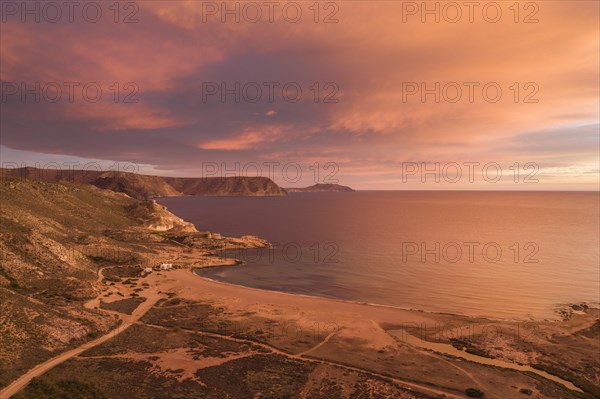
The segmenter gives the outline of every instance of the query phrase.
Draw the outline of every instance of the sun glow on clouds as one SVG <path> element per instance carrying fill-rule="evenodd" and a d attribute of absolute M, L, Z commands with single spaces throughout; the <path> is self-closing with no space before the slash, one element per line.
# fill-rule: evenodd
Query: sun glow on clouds
<path fill-rule="evenodd" d="M 219 16 L 204 20 L 202 2 L 186 1 L 139 2 L 138 24 L 115 24 L 110 17 L 98 23 L 25 24 L 10 20 L 2 25 L 2 82 L 99 82 L 105 90 L 102 100 L 94 104 L 83 101 L 33 104 L 14 95 L 2 104 L 2 143 L 8 147 L 41 153 L 60 146 L 67 155 L 123 160 L 135 153 L 133 161 L 172 171 L 185 170 L 198 159 L 249 162 L 287 157 L 292 162 L 338 162 L 345 184 L 374 188 L 399 188 L 394 176 L 402 162 L 487 160 L 501 162 L 544 162 L 556 182 L 564 168 L 563 181 L 591 188 L 590 176 L 598 178 L 598 144 L 592 135 L 597 134 L 599 115 L 599 51 L 598 2 L 539 2 L 538 24 L 515 23 L 507 6 L 502 21 L 490 24 L 478 18 L 474 23 L 421 22 L 420 14 L 402 23 L 402 2 L 380 2 L 377 7 L 365 2 L 339 2 L 338 24 L 315 23 L 310 16 L 295 24 L 284 21 L 278 12 L 274 23 L 222 22 Z M 273 102 L 231 101 L 203 102 L 203 82 L 241 82 L 298 82 L 304 91 L 300 102 L 288 103 L 278 94 Z M 427 87 L 454 82 L 498 83 L 504 96 L 496 103 L 484 102 L 478 89 L 475 101 L 435 101 L 431 94 L 423 102 L 420 93 L 406 98 L 402 85 L 407 82 L 426 83 Z M 113 100 L 110 85 L 136 83 L 138 103 L 130 104 Z M 313 84 L 319 82 L 321 100 L 327 93 L 323 85 L 333 81 L 339 86 L 336 103 L 314 102 Z M 538 103 L 524 103 L 527 83 L 536 83 Z M 519 89 L 517 102 L 513 86 L 517 81 Z M 585 131 L 573 127 L 586 125 Z"/>
<path fill-rule="evenodd" d="M 274 142 L 281 136 L 282 128 L 278 126 L 271 126 L 269 127 L 264 127 L 262 130 L 258 131 L 247 129 L 241 133 L 235 134 L 229 138 L 212 140 L 198 144 L 198 148 L 205 150 L 234 151 L 256 148 L 262 143 Z"/>

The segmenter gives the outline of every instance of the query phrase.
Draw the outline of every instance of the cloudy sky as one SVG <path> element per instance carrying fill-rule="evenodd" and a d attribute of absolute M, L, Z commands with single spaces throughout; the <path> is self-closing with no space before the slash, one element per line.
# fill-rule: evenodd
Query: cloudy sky
<path fill-rule="evenodd" d="M 599 189 L 599 3 L 595 1 L 483 2 L 470 3 L 381 1 L 261 2 L 141 1 L 137 2 L 82 2 L 73 9 L 39 3 L 3 2 L 1 33 L 1 153 L 4 166 L 75 162 L 134 169 L 142 173 L 177 176 L 224 175 L 228 174 L 267 175 L 285 187 L 333 181 L 363 189 Z"/>

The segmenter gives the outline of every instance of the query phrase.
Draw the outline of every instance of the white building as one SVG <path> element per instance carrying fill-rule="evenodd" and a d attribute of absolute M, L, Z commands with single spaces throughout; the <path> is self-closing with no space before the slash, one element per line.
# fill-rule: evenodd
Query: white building
<path fill-rule="evenodd" d="M 160 270 L 167 270 L 172 269 L 173 265 L 172 263 L 163 263 L 159 265 Z"/>
<path fill-rule="evenodd" d="M 146 267 L 145 269 L 144 267 L 144 272 L 146 273 L 150 273 L 154 270 L 150 267 Z"/>

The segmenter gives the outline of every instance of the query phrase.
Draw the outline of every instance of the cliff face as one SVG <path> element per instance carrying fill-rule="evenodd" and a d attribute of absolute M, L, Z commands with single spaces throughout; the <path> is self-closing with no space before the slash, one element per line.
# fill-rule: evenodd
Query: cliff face
<path fill-rule="evenodd" d="M 170 178 L 168 177 L 163 179 L 177 190 L 186 195 L 211 196 L 283 196 L 287 194 L 285 190 L 280 187 L 267 177 L 229 177 L 223 178 L 219 177 L 205 178 Z"/>
<path fill-rule="evenodd" d="M 144 199 L 155 197 L 163 197 L 187 195 L 208 196 L 279 196 L 286 195 L 286 191 L 269 179 L 264 177 L 237 177 L 185 178 L 164 177 L 143 175 L 127 172 L 106 171 L 106 172 L 75 170 L 43 170 L 34 168 L 1 169 L 2 176 L 53 182 L 65 182 L 85 184 L 90 184 L 100 188 L 124 193 L 133 198 Z"/>
<path fill-rule="evenodd" d="M 338 184 L 315 184 L 315 185 L 303 188 L 286 188 L 286 191 L 291 192 L 354 192 L 355 190 L 347 186 L 343 186 Z"/>

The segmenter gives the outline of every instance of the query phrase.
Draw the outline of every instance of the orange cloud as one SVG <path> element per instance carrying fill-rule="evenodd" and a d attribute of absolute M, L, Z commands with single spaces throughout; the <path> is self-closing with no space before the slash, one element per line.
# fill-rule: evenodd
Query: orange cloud
<path fill-rule="evenodd" d="M 207 22 L 203 2 L 187 1 L 140 2 L 139 24 L 116 24 L 110 19 L 97 24 L 22 24 L 14 21 L 3 24 L 1 81 L 99 82 L 103 87 L 131 82 L 137 85 L 141 102 L 134 105 L 104 101 L 97 104 L 75 103 L 31 109 L 15 100 L 3 108 L 3 143 L 24 149 L 40 147 L 40 140 L 24 140 L 23 125 L 45 132 L 48 119 L 57 124 L 54 143 L 71 144 L 74 156 L 88 144 L 80 132 L 83 125 L 87 134 L 115 133 L 115 139 L 133 129 L 168 140 L 173 152 L 184 154 L 178 162 L 205 157 L 239 156 L 234 151 L 244 152 L 254 159 L 293 157 L 307 161 L 339 161 L 355 179 L 380 176 L 379 181 L 395 181 L 387 176 L 403 160 L 455 160 L 464 159 L 539 160 L 555 165 L 574 165 L 588 171 L 597 170 L 597 148 L 587 134 L 572 142 L 567 134 L 555 135 L 556 130 L 581 134 L 576 127 L 599 124 L 599 2 L 518 2 L 519 15 L 514 14 L 513 2 L 500 2 L 503 18 L 495 24 L 484 20 L 481 4 L 470 23 L 463 7 L 463 17 L 457 24 L 430 16 L 407 13 L 407 3 L 422 7 L 428 2 L 351 2 L 337 2 L 336 23 L 323 23 L 327 10 L 322 9 L 316 24 L 309 3 L 303 3 L 303 20 L 295 24 L 285 20 L 279 8 L 273 22 L 221 22 L 220 15 L 212 15 Z M 210 104 L 202 102 L 202 84 L 207 80 L 238 82 L 264 81 L 299 82 L 305 91 L 302 101 L 291 104 L 276 98 L 275 103 L 226 102 Z M 323 99 L 325 82 L 336 82 L 338 104 L 314 103 L 310 86 L 319 81 Z M 174 167 L 174 156 L 156 157 L 165 141 L 149 142 L 145 162 L 155 162 L 158 167 Z M 443 93 L 422 96 L 422 88 L 443 87 L 454 82 L 464 91 L 458 102 L 449 101 Z M 490 82 L 500 86 L 503 95 L 496 103 L 484 100 L 481 87 Z M 536 23 L 523 23 L 531 11 L 529 4 L 537 4 Z M 477 83 L 474 101 L 470 101 L 466 83 Z M 145 156 L 132 148 L 123 148 L 122 152 Z M 427 7 L 446 7 L 444 2 L 430 2 Z M 409 87 L 420 91 L 406 95 Z M 590 176 L 569 177 L 583 181 Z M 538 102 L 525 102 L 530 96 Z"/>
<path fill-rule="evenodd" d="M 250 149 L 254 148 L 255 149 L 262 143 L 272 142 L 278 139 L 281 135 L 282 131 L 281 127 L 275 126 L 269 126 L 260 131 L 246 129 L 242 132 L 227 138 L 207 141 L 197 145 L 198 148 L 205 150 L 234 151 Z"/>

